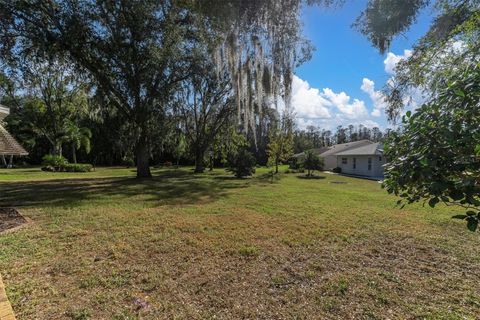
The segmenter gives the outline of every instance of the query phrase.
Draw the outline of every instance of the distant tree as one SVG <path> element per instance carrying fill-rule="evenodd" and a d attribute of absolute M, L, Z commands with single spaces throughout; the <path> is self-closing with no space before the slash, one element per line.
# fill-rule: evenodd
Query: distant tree
<path fill-rule="evenodd" d="M 333 144 L 332 139 L 332 132 L 329 130 L 322 130 L 322 138 L 323 142 L 322 146 L 331 146 Z"/>
<path fill-rule="evenodd" d="M 205 168 L 205 155 L 208 150 L 212 148 L 215 138 L 220 131 L 231 123 L 235 114 L 236 107 L 232 99 L 230 87 L 230 82 L 225 70 L 219 69 L 209 61 L 208 52 L 200 52 L 191 69 L 193 70 L 190 76 L 182 82 L 182 89 L 178 94 L 177 110 L 183 123 L 186 137 L 193 152 L 195 159 L 195 173 L 202 173 Z"/>
<path fill-rule="evenodd" d="M 21 116 L 21 121 L 37 136 L 45 137 L 50 143 L 52 148 L 51 154 L 62 156 L 62 147 L 64 143 L 69 142 L 76 144 L 75 129 L 77 119 L 85 113 L 88 107 L 87 92 L 86 84 L 80 80 L 66 61 L 51 60 L 49 61 L 39 61 L 35 63 L 25 62 L 21 68 L 21 78 L 16 80 L 18 88 L 23 89 L 11 91 L 13 98 L 19 106 L 17 111 Z M 22 97 L 15 96 L 20 93 L 24 93 Z"/>
<path fill-rule="evenodd" d="M 335 136 L 336 144 L 342 144 L 347 142 L 347 140 L 346 129 L 344 128 L 340 125 L 341 126 L 338 126 L 336 130 L 337 130 Z"/>
<path fill-rule="evenodd" d="M 323 160 L 317 155 L 311 151 L 306 151 L 304 157 L 303 162 L 303 166 L 307 171 L 307 177 L 311 177 L 313 175 L 313 171 L 318 170 L 320 170 L 319 171 L 323 169 Z"/>
<path fill-rule="evenodd" d="M 269 164 L 275 166 L 275 173 L 278 173 L 278 167 L 280 163 L 288 160 L 293 154 L 293 135 L 292 131 L 293 121 L 288 115 L 284 115 L 281 120 L 279 125 L 275 127 L 270 129 L 269 142 L 268 146 Z"/>
<path fill-rule="evenodd" d="M 455 72 L 445 83 L 444 88 L 438 88 L 438 95 L 413 113 L 409 111 L 403 118 L 403 130 L 399 132 L 392 132 L 388 135 L 385 147 L 385 156 L 389 161 L 385 168 L 385 175 L 384 186 L 388 191 L 405 199 L 407 203 L 425 200 L 432 207 L 442 202 L 448 205 L 457 205 L 462 207 L 466 210 L 466 214 L 455 217 L 467 220 L 467 227 L 472 231 L 476 231 L 480 218 L 480 65 L 475 64 Z"/>
<path fill-rule="evenodd" d="M 176 161 L 176 165 L 178 166 L 180 161 L 180 158 L 184 156 L 186 154 L 187 148 L 187 144 L 185 136 L 182 132 L 179 132 L 176 137 L 175 142 L 174 140 L 175 146 L 174 144 L 172 153 Z"/>

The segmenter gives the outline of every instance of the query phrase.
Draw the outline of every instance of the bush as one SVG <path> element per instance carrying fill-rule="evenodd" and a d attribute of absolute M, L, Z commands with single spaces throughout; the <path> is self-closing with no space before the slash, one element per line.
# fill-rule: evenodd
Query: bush
<path fill-rule="evenodd" d="M 67 159 L 61 156 L 54 155 L 48 154 L 43 157 L 43 166 L 41 169 L 42 171 L 55 172 L 89 172 L 93 170 L 93 166 L 89 164 L 74 164 L 68 163 Z"/>
<path fill-rule="evenodd" d="M 129 156 L 126 156 L 122 158 L 122 164 L 128 168 L 136 166 L 135 165 L 135 163 L 133 158 Z"/>
<path fill-rule="evenodd" d="M 289 169 L 296 170 L 300 169 L 302 165 L 302 159 L 300 158 L 291 158 L 289 161 Z"/>
<path fill-rule="evenodd" d="M 69 172 L 89 172 L 93 170 L 93 166 L 89 164 L 67 164 L 63 166 L 64 171 Z"/>
<path fill-rule="evenodd" d="M 59 171 L 57 168 L 59 169 L 68 163 L 67 159 L 62 156 L 47 154 L 42 159 L 42 164 L 46 167 L 53 167 L 55 170 L 53 171 Z"/>
<path fill-rule="evenodd" d="M 336 167 L 332 169 L 332 172 L 335 173 L 341 173 L 342 171 L 341 167 Z"/>
<path fill-rule="evenodd" d="M 242 149 L 234 155 L 230 157 L 228 163 L 229 167 L 227 170 L 234 173 L 236 177 L 240 178 L 242 177 L 251 176 L 255 171 L 256 160 L 252 153 L 244 149 Z"/>
<path fill-rule="evenodd" d="M 319 171 L 323 169 L 323 159 L 322 159 L 317 155 L 310 151 L 306 151 L 304 160 L 303 164 L 303 167 L 308 171 L 307 176 L 312 176 L 313 171 L 318 170 L 320 170 Z"/>

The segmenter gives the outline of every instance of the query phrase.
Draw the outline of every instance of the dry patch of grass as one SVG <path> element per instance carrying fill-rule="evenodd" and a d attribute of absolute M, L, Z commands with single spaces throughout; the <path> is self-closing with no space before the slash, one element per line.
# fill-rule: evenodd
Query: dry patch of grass
<path fill-rule="evenodd" d="M 34 222 L 25 229 L 0 237 L 0 265 L 9 296 L 19 319 L 320 319 L 476 319 L 480 313 L 480 236 L 466 231 L 465 226 L 449 218 L 451 214 L 446 208 L 432 209 L 415 206 L 400 210 L 394 207 L 395 199 L 385 194 L 376 182 L 326 175 L 324 179 L 297 179 L 295 175 L 285 175 L 273 184 L 263 179 L 238 180 L 225 178 L 222 171 L 196 176 L 188 170 L 167 171 L 157 170 L 153 181 L 130 180 L 129 173 L 80 179 L 8 182 L 0 183 L 1 201 L 26 205 L 23 210 Z"/>

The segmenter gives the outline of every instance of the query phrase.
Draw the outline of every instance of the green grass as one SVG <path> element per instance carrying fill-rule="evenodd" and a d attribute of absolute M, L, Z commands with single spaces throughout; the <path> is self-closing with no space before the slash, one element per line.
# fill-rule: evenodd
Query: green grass
<path fill-rule="evenodd" d="M 462 222 L 451 219 L 452 208 L 440 207 L 435 209 L 414 205 L 401 210 L 395 207 L 396 199 L 383 191 L 378 182 L 325 174 L 319 179 L 305 179 L 295 174 L 282 174 L 271 181 L 267 168 L 258 169 L 255 178 L 237 180 L 221 169 L 195 176 L 190 168 L 176 169 L 154 169 L 154 179 L 137 180 L 133 169 L 100 168 L 90 173 L 44 173 L 37 168 L 0 170 L 0 206 L 17 206 L 33 223 L 13 233 L 0 235 L 0 269 L 18 319 L 239 319 L 243 318 L 308 319 L 314 318 L 337 319 L 475 319 L 480 313 L 480 237 L 478 233 L 469 233 Z"/>

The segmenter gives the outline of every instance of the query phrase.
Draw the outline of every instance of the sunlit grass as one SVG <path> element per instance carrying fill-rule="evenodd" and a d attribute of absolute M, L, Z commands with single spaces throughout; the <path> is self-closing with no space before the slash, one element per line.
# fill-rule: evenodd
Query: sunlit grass
<path fill-rule="evenodd" d="M 451 219 L 451 208 L 424 208 L 419 204 L 400 209 L 395 207 L 396 199 L 385 193 L 377 182 L 321 173 L 322 179 L 302 179 L 296 174 L 281 174 L 272 180 L 266 168 L 259 168 L 254 178 L 234 179 L 222 169 L 197 175 L 189 168 L 154 169 L 154 179 L 137 180 L 133 169 L 115 168 L 98 168 L 92 173 L 44 173 L 37 168 L 0 171 L 0 205 L 16 205 L 33 223 L 14 233 L 0 236 L 0 265 L 9 296 L 19 319 L 73 319 L 77 316 L 89 319 L 115 319 L 294 318 L 358 319 L 383 318 L 475 319 L 480 309 L 479 269 L 480 263 L 480 236 L 467 231 L 462 223 Z"/>

